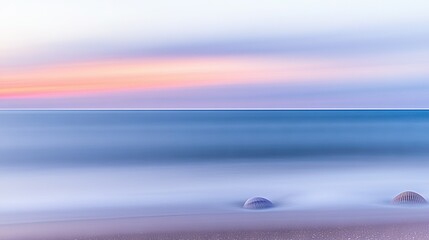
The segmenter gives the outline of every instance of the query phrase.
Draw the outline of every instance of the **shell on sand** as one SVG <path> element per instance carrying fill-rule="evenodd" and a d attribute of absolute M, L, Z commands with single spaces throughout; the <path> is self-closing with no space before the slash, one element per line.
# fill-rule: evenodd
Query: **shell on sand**
<path fill-rule="evenodd" d="M 395 204 L 426 204 L 427 202 L 421 195 L 415 192 L 410 191 L 406 191 L 401 193 L 400 194 L 393 198 L 392 203 Z"/>
<path fill-rule="evenodd" d="M 274 207 L 271 201 L 265 198 L 261 197 L 253 197 L 251 198 L 250 198 L 244 203 L 243 208 L 250 209 L 262 209 Z"/>

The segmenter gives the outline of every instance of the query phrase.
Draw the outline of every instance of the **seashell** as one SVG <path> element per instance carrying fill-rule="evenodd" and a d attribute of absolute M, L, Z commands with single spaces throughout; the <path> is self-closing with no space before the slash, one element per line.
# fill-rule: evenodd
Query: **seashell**
<path fill-rule="evenodd" d="M 401 193 L 400 194 L 393 198 L 392 203 L 395 204 L 426 204 L 427 202 L 420 194 L 410 191 L 406 191 Z"/>
<path fill-rule="evenodd" d="M 269 200 L 265 198 L 261 197 L 254 197 L 250 198 L 244 203 L 243 208 L 250 209 L 262 209 L 269 208 L 273 207 L 273 203 Z"/>

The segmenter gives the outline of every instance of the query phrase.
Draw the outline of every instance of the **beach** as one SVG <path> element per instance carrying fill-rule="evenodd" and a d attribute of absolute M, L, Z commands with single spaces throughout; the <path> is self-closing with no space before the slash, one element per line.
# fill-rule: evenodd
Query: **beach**
<path fill-rule="evenodd" d="M 3 239 L 17 240 L 32 239 L 56 239 L 60 240 L 73 239 L 90 240 L 101 239 L 106 240 L 169 239 L 427 239 L 429 235 L 429 208 L 397 208 L 385 207 L 384 209 L 338 210 L 281 212 L 277 211 L 263 211 L 228 214 L 208 214 L 169 216 L 79 220 L 2 225 L 0 229 Z"/>
<path fill-rule="evenodd" d="M 425 205 L 414 207 L 393 205 L 391 200 L 403 191 L 415 191 L 427 200 L 429 196 L 428 177 L 429 111 L 332 111 L 0 111 L 0 192 L 0 240 L 44 239 L 326 239 L 425 239 L 429 222 L 429 207 Z M 251 197 L 263 197 L 272 201 L 273 207 L 268 209 L 244 209 L 243 204 Z"/>

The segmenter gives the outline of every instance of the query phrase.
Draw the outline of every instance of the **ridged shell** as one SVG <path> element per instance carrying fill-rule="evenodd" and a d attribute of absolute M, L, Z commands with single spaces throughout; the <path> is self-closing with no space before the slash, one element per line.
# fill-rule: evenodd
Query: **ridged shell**
<path fill-rule="evenodd" d="M 410 191 L 405 191 L 407 192 L 403 192 L 396 196 L 392 201 L 393 204 L 426 204 L 427 202 L 420 194 Z"/>
<path fill-rule="evenodd" d="M 274 207 L 271 201 L 265 198 L 261 197 L 253 197 L 251 198 L 250 198 L 244 203 L 243 208 L 250 209 L 262 209 Z"/>

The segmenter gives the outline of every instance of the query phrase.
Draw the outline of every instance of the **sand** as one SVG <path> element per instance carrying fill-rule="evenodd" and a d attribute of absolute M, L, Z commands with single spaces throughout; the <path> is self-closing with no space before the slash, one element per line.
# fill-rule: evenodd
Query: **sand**
<path fill-rule="evenodd" d="M 419 208 L 390 207 L 388 208 L 358 209 L 342 209 L 279 211 L 274 210 L 266 211 L 241 211 L 234 213 L 154 216 L 136 217 L 127 217 L 104 219 L 82 219 L 42 222 L 13 223 L 0 225 L 0 239 L 5 240 L 52 240 L 126 240 L 149 239 L 333 239 L 429 239 L 429 207 Z"/>
<path fill-rule="evenodd" d="M 277 229 L 252 231 L 250 230 L 224 231 L 200 232 L 182 232 L 164 233 L 144 234 L 105 236 L 101 236 L 93 238 L 83 238 L 89 240 L 97 239 L 110 240 L 116 240 L 120 239 L 129 240 L 152 239 L 203 239 L 224 240 L 245 239 L 249 240 L 280 239 L 290 240 L 303 239 L 324 239 L 328 240 L 345 239 L 364 239 L 368 240 L 372 239 L 376 240 L 383 239 L 401 239 L 405 240 L 412 239 L 429 239 L 429 223 L 410 223 L 406 224 L 399 224 L 363 226 L 336 227 L 328 228 L 313 228 L 289 229 Z"/>

